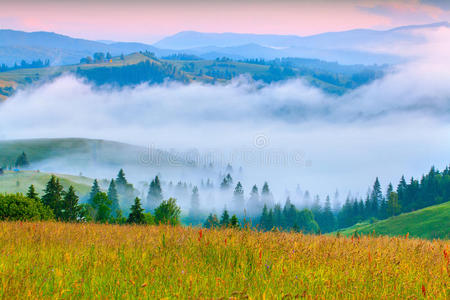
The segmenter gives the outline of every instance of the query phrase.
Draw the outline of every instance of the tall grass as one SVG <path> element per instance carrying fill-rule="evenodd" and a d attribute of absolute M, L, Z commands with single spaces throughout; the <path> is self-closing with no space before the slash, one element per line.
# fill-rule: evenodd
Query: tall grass
<path fill-rule="evenodd" d="M 448 299 L 450 276 L 449 263 L 450 241 L 429 241 L 399 237 L 368 237 L 354 238 L 308 235 L 274 232 L 262 233 L 243 230 L 201 230 L 197 228 L 159 226 L 123 226 L 88 224 L 0 222 L 0 298 L 8 299 L 47 298 L 103 299 L 140 298 L 218 298 L 225 297 L 265 299 L 299 297 L 325 299 L 341 298 L 362 299 L 372 298 L 421 299 Z"/>

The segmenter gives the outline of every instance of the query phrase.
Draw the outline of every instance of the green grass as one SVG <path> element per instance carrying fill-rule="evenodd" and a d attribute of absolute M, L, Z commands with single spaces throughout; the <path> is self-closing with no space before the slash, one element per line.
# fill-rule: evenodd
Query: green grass
<path fill-rule="evenodd" d="M 35 187 L 37 192 L 42 196 L 46 185 L 52 174 L 35 171 L 23 171 L 17 172 L 7 171 L 6 173 L 0 176 L 0 193 L 21 193 L 26 194 L 28 188 L 32 183 Z M 60 179 L 62 186 L 66 189 L 71 185 L 76 189 L 77 194 L 81 197 L 89 193 L 93 180 L 89 178 L 81 176 L 76 176 L 61 174 L 53 174 Z"/>
<path fill-rule="evenodd" d="M 363 234 L 375 233 L 381 235 L 387 235 L 391 236 L 404 235 L 408 234 L 412 237 L 431 239 L 437 238 L 444 239 L 450 239 L 450 201 L 442 204 L 433 206 L 413 212 L 403 214 L 371 224 L 365 223 L 358 224 L 338 232 L 347 236 L 351 235 L 356 231 Z"/>

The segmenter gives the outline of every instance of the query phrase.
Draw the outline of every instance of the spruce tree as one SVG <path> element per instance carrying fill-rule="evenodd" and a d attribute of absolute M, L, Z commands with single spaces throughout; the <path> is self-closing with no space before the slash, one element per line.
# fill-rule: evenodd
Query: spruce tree
<path fill-rule="evenodd" d="M 131 211 L 127 220 L 128 223 L 133 224 L 144 224 L 145 222 L 145 216 L 143 212 L 144 210 L 141 205 L 141 202 L 139 198 L 137 197 L 136 196 L 134 203 L 131 208 Z"/>
<path fill-rule="evenodd" d="M 37 201 L 39 201 L 40 200 L 38 195 L 36 191 L 35 190 L 35 189 L 34 185 L 30 185 L 30 186 L 26 195 L 28 198 L 33 199 Z"/>
<path fill-rule="evenodd" d="M 199 215 L 200 207 L 200 199 L 198 189 L 195 185 L 192 191 L 190 206 L 190 210 L 189 213 L 191 217 L 195 217 Z"/>
<path fill-rule="evenodd" d="M 111 206 L 112 216 L 114 217 L 118 217 L 119 212 L 120 208 L 119 202 L 119 198 L 116 186 L 115 181 L 116 180 L 112 179 L 109 186 L 108 191 L 108 198 L 111 202 Z"/>
<path fill-rule="evenodd" d="M 381 187 L 379 182 L 378 177 L 377 177 L 373 186 L 372 192 L 370 198 L 371 207 L 370 208 L 370 216 L 373 217 L 378 217 L 379 213 L 379 207 L 381 203 L 382 199 L 382 194 Z"/>
<path fill-rule="evenodd" d="M 63 188 L 59 181 L 59 180 L 56 176 L 52 175 L 48 183 L 47 182 L 46 188 L 44 191 L 44 196 L 42 197 L 42 201 L 44 205 L 46 205 L 51 209 L 52 209 L 56 218 L 59 219 L 61 218 L 61 208 L 62 196 Z"/>
<path fill-rule="evenodd" d="M 265 182 L 262 189 L 261 193 L 261 197 L 262 203 L 268 206 L 268 207 L 272 207 L 274 203 L 273 203 L 274 201 L 273 196 L 270 190 L 269 186 L 267 182 Z"/>
<path fill-rule="evenodd" d="M 235 228 L 239 228 L 239 221 L 236 215 L 233 215 L 230 220 L 230 227 Z"/>
<path fill-rule="evenodd" d="M 319 223 L 319 226 L 321 230 L 321 232 L 326 233 L 331 232 L 335 230 L 335 226 L 336 221 L 331 208 L 330 197 L 328 196 L 327 195 L 324 208 L 322 214 L 321 219 L 321 223 Z"/>
<path fill-rule="evenodd" d="M 88 202 L 91 205 L 93 205 L 93 202 L 96 195 L 101 192 L 97 179 L 95 179 L 91 188 L 91 189 Z"/>
<path fill-rule="evenodd" d="M 15 167 L 19 168 L 22 167 L 28 167 L 30 164 L 28 160 L 27 156 L 25 152 L 21 152 L 23 153 L 16 159 Z"/>
<path fill-rule="evenodd" d="M 203 225 L 206 228 L 214 228 L 219 226 L 219 222 L 217 216 L 214 214 L 210 214 L 206 220 Z"/>
<path fill-rule="evenodd" d="M 75 221 L 80 217 L 81 209 L 81 208 L 78 203 L 79 199 L 75 192 L 73 186 L 70 186 L 67 192 L 65 194 L 64 192 L 64 197 L 62 203 L 62 213 L 61 211 L 62 218 L 60 218 L 64 221 Z"/>
<path fill-rule="evenodd" d="M 244 207 L 245 202 L 244 197 L 244 191 L 241 183 L 239 182 L 238 182 L 235 188 L 233 195 L 233 209 L 236 213 L 240 213 L 240 212 Z"/>
<path fill-rule="evenodd" d="M 160 204 L 163 199 L 162 190 L 159 178 L 157 175 L 154 180 L 150 183 L 147 199 L 148 206 L 152 211 Z"/>
<path fill-rule="evenodd" d="M 102 192 L 98 192 L 94 197 L 92 205 L 95 210 L 95 221 L 98 222 L 103 223 L 108 222 L 111 216 L 111 203 L 106 193 Z"/>
<path fill-rule="evenodd" d="M 228 212 L 225 208 L 222 214 L 220 222 L 220 226 L 224 227 L 228 227 L 228 226 L 230 222 L 230 217 Z"/>
<path fill-rule="evenodd" d="M 248 201 L 247 208 L 250 215 L 255 215 L 259 214 L 262 208 L 260 201 L 260 199 L 258 189 L 256 185 L 255 184 L 252 188 L 250 195 L 250 197 Z"/>

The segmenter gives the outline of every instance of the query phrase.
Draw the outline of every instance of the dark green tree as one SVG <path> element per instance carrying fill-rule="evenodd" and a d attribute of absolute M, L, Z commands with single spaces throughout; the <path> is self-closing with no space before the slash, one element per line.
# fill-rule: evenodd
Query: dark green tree
<path fill-rule="evenodd" d="M 227 209 L 224 209 L 224 210 L 221 217 L 220 222 L 220 226 L 224 227 L 228 227 L 230 222 L 230 217 L 228 212 Z"/>
<path fill-rule="evenodd" d="M 233 182 L 233 180 L 230 174 L 227 174 L 223 179 L 221 183 L 221 189 L 224 189 L 225 190 L 230 188 Z"/>
<path fill-rule="evenodd" d="M 111 202 L 108 198 L 106 193 L 102 192 L 98 192 L 95 196 L 93 200 L 93 204 L 92 207 L 94 208 L 95 212 L 95 221 L 101 223 L 105 223 L 109 221 L 111 216 Z"/>
<path fill-rule="evenodd" d="M 19 168 L 24 167 L 28 167 L 30 164 L 28 160 L 27 156 L 25 152 L 22 152 L 22 154 L 18 156 L 16 160 L 15 167 Z"/>
<path fill-rule="evenodd" d="M 97 179 L 95 179 L 91 188 L 91 191 L 90 191 L 88 203 L 93 206 L 93 202 L 96 195 L 101 192 Z"/>
<path fill-rule="evenodd" d="M 145 222 L 145 220 L 144 209 L 142 208 L 140 199 L 137 197 L 136 196 L 134 203 L 131 208 L 131 211 L 128 217 L 127 222 L 127 223 L 134 224 L 144 224 Z"/>
<path fill-rule="evenodd" d="M 240 228 L 239 221 L 236 215 L 233 215 L 230 220 L 230 227 L 233 228 L 239 228 L 239 226 Z"/>
<path fill-rule="evenodd" d="M 61 218 L 61 208 L 62 196 L 63 188 L 59 181 L 59 180 L 56 176 L 52 175 L 49 181 L 46 186 L 46 189 L 44 190 L 44 194 L 42 198 L 42 203 L 50 208 L 53 212 L 56 218 L 59 219 Z"/>
<path fill-rule="evenodd" d="M 79 205 L 79 199 L 75 192 L 73 186 L 70 186 L 67 192 L 64 193 L 64 197 L 62 203 L 61 219 L 64 221 L 76 221 L 80 218 L 81 208 Z"/>
<path fill-rule="evenodd" d="M 112 179 L 109 186 L 108 191 L 108 195 L 107 193 L 108 198 L 111 202 L 111 213 L 114 218 L 118 217 L 120 209 L 119 200 L 119 198 L 116 186 L 115 181 L 116 180 Z"/>
<path fill-rule="evenodd" d="M 40 201 L 39 197 L 36 191 L 35 192 L 35 188 L 34 185 L 30 185 L 30 186 L 26 195 L 28 198 L 33 199 L 37 201 Z"/>
<path fill-rule="evenodd" d="M 215 228 L 219 227 L 219 221 L 217 217 L 218 216 L 214 214 L 210 214 L 206 220 L 203 225 L 203 227 L 208 228 Z"/>

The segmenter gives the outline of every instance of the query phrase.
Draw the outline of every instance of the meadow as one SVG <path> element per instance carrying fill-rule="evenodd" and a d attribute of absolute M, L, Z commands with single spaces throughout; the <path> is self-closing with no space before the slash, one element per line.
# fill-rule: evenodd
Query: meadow
<path fill-rule="evenodd" d="M 335 298 L 354 299 L 392 298 L 399 299 L 447 299 L 450 295 L 449 285 L 450 269 L 449 263 L 450 245 L 449 240 L 429 240 L 411 239 L 406 236 L 392 237 L 344 237 L 304 235 L 299 233 L 268 232 L 264 233 L 248 230 L 222 229 L 204 229 L 176 226 L 130 226 L 44 222 L 29 223 L 15 222 L 0 222 L 0 298 L 9 299 L 61 298 L 66 299 L 191 298 L 217 298 L 286 299 L 299 297 L 309 299 L 331 299 Z"/>

